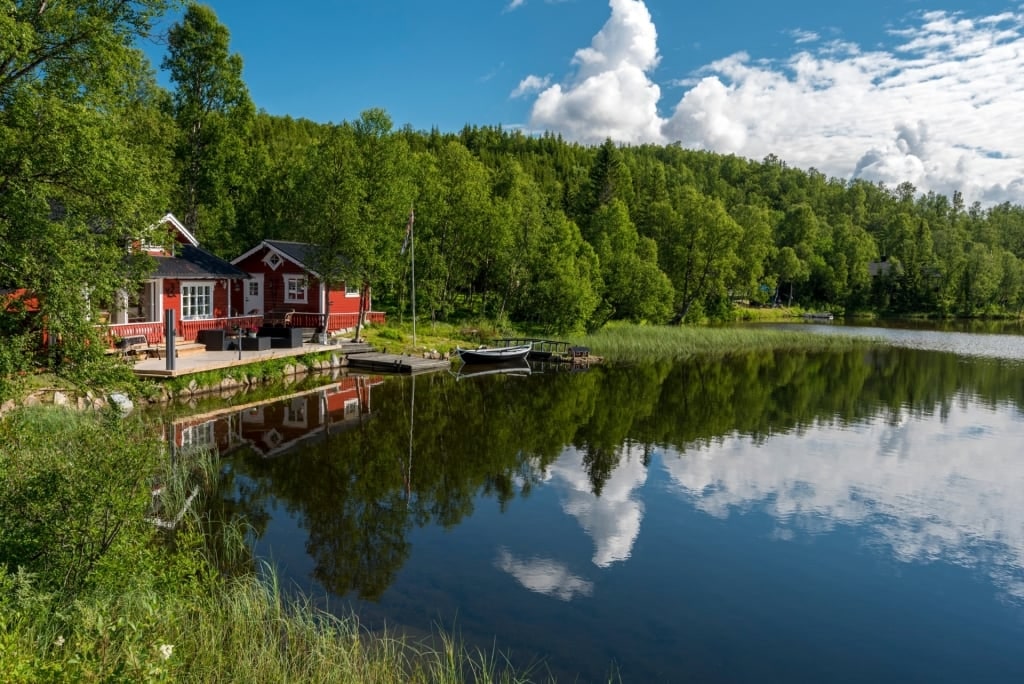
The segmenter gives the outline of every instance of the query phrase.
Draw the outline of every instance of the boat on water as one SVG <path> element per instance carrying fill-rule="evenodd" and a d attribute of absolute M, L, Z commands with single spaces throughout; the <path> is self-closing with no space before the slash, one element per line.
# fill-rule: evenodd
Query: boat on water
<path fill-rule="evenodd" d="M 464 364 L 491 364 L 525 359 L 532 349 L 532 344 L 519 345 L 493 348 L 483 347 L 475 349 L 464 349 L 457 347 L 455 351 Z"/>

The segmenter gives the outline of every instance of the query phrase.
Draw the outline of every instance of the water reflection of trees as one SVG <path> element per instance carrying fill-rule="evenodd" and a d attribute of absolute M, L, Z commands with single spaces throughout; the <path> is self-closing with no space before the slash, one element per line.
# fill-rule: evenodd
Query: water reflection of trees
<path fill-rule="evenodd" d="M 372 419 L 271 460 L 243 452 L 231 460 L 238 482 L 223 507 L 253 516 L 264 524 L 270 496 L 285 507 L 308 532 L 307 550 L 315 563 L 314 577 L 336 595 L 356 591 L 362 598 L 376 598 L 388 587 L 410 552 L 409 532 L 427 525 L 454 526 L 471 514 L 480 494 L 504 509 L 546 477 L 547 469 L 568 446 L 580 453 L 594 494 L 599 496 L 629 444 L 633 453 L 647 454 L 659 447 L 685 448 L 739 434 L 758 441 L 779 433 L 799 433 L 816 423 L 852 424 L 880 416 L 897 421 L 902 414 L 945 416 L 954 402 L 968 395 L 985 403 L 1024 406 L 1024 367 L 999 360 L 964 360 L 953 355 L 898 349 L 821 354 L 782 352 L 753 353 L 726 359 L 702 359 L 593 369 L 584 373 L 551 373 L 522 378 L 496 376 L 458 383 L 446 374 L 393 379 L 374 389 Z M 410 411 L 415 383 L 414 429 L 410 440 Z"/>

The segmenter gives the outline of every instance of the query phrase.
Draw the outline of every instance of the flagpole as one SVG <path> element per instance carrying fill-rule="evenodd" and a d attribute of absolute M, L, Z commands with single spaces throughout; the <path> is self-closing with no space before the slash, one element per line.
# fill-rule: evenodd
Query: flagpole
<path fill-rule="evenodd" d="M 415 277 L 415 249 L 414 226 L 414 214 L 411 208 L 410 217 L 410 238 L 411 260 L 411 289 L 412 311 L 412 324 L 414 353 L 417 345 L 416 328 L 416 300 Z"/>
<path fill-rule="evenodd" d="M 416 305 L 415 282 L 415 251 L 414 228 L 414 207 L 411 207 L 404 240 L 400 251 L 400 255 L 404 255 L 407 245 L 411 250 L 411 278 L 412 324 L 414 352 L 417 344 L 416 331 Z"/>

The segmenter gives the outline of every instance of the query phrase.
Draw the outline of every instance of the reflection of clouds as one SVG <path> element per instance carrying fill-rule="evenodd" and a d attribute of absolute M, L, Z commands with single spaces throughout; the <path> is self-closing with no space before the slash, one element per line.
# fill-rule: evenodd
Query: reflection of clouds
<path fill-rule="evenodd" d="M 527 560 L 522 560 L 515 557 L 503 547 L 499 551 L 495 566 L 513 576 L 521 585 L 530 591 L 557 598 L 563 601 L 570 601 L 577 595 L 590 596 L 593 591 L 593 583 L 570 573 L 565 564 L 549 559 L 534 558 Z"/>
<path fill-rule="evenodd" d="M 759 445 L 746 438 L 728 437 L 702 449 L 668 454 L 664 464 L 676 485 L 698 508 L 718 517 L 727 517 L 732 509 L 762 508 L 777 518 L 781 527 L 826 530 L 836 524 L 867 525 L 901 562 L 942 560 L 969 567 L 983 565 L 1008 592 L 1024 597 L 1024 458 L 1019 445 L 1024 443 L 1024 422 L 1016 409 L 1006 406 L 983 408 L 962 397 L 941 421 L 937 415 L 918 415 L 887 423 L 880 421 L 843 427 L 821 424 L 808 429 L 801 435 L 779 434 Z"/>
<path fill-rule="evenodd" d="M 593 562 L 599 567 L 607 567 L 613 563 L 629 558 L 633 544 L 638 534 L 643 514 L 643 503 L 632 497 L 633 491 L 646 481 L 647 472 L 638 453 L 634 455 L 632 447 L 626 446 L 618 464 L 603 487 L 600 498 L 592 494 L 592 484 L 584 467 L 582 454 L 577 449 L 567 448 L 549 468 L 552 482 L 563 490 L 563 510 L 577 519 L 584 530 L 594 541 L 596 547 Z"/>

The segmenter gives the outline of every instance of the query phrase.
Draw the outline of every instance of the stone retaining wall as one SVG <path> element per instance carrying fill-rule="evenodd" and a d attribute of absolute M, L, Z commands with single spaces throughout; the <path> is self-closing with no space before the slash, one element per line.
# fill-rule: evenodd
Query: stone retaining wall
<path fill-rule="evenodd" d="M 347 366 L 346 357 L 333 351 L 307 365 L 296 361 L 286 366 L 271 379 L 249 374 L 242 380 L 226 377 L 213 385 L 201 385 L 194 379 L 187 386 L 174 392 L 165 384 L 158 384 L 155 398 L 150 399 L 149 403 L 166 403 L 185 400 L 200 396 L 215 394 L 227 398 L 247 389 L 274 381 L 283 381 L 286 386 L 295 383 L 311 373 L 337 371 Z M 46 405 L 61 406 L 83 410 L 99 410 L 113 403 L 127 412 L 133 408 L 132 401 L 125 394 L 113 393 L 104 396 L 91 391 L 79 392 L 64 388 L 43 388 L 32 392 L 18 401 L 11 399 L 0 404 L 0 417 L 19 406 L 33 406 Z"/>

